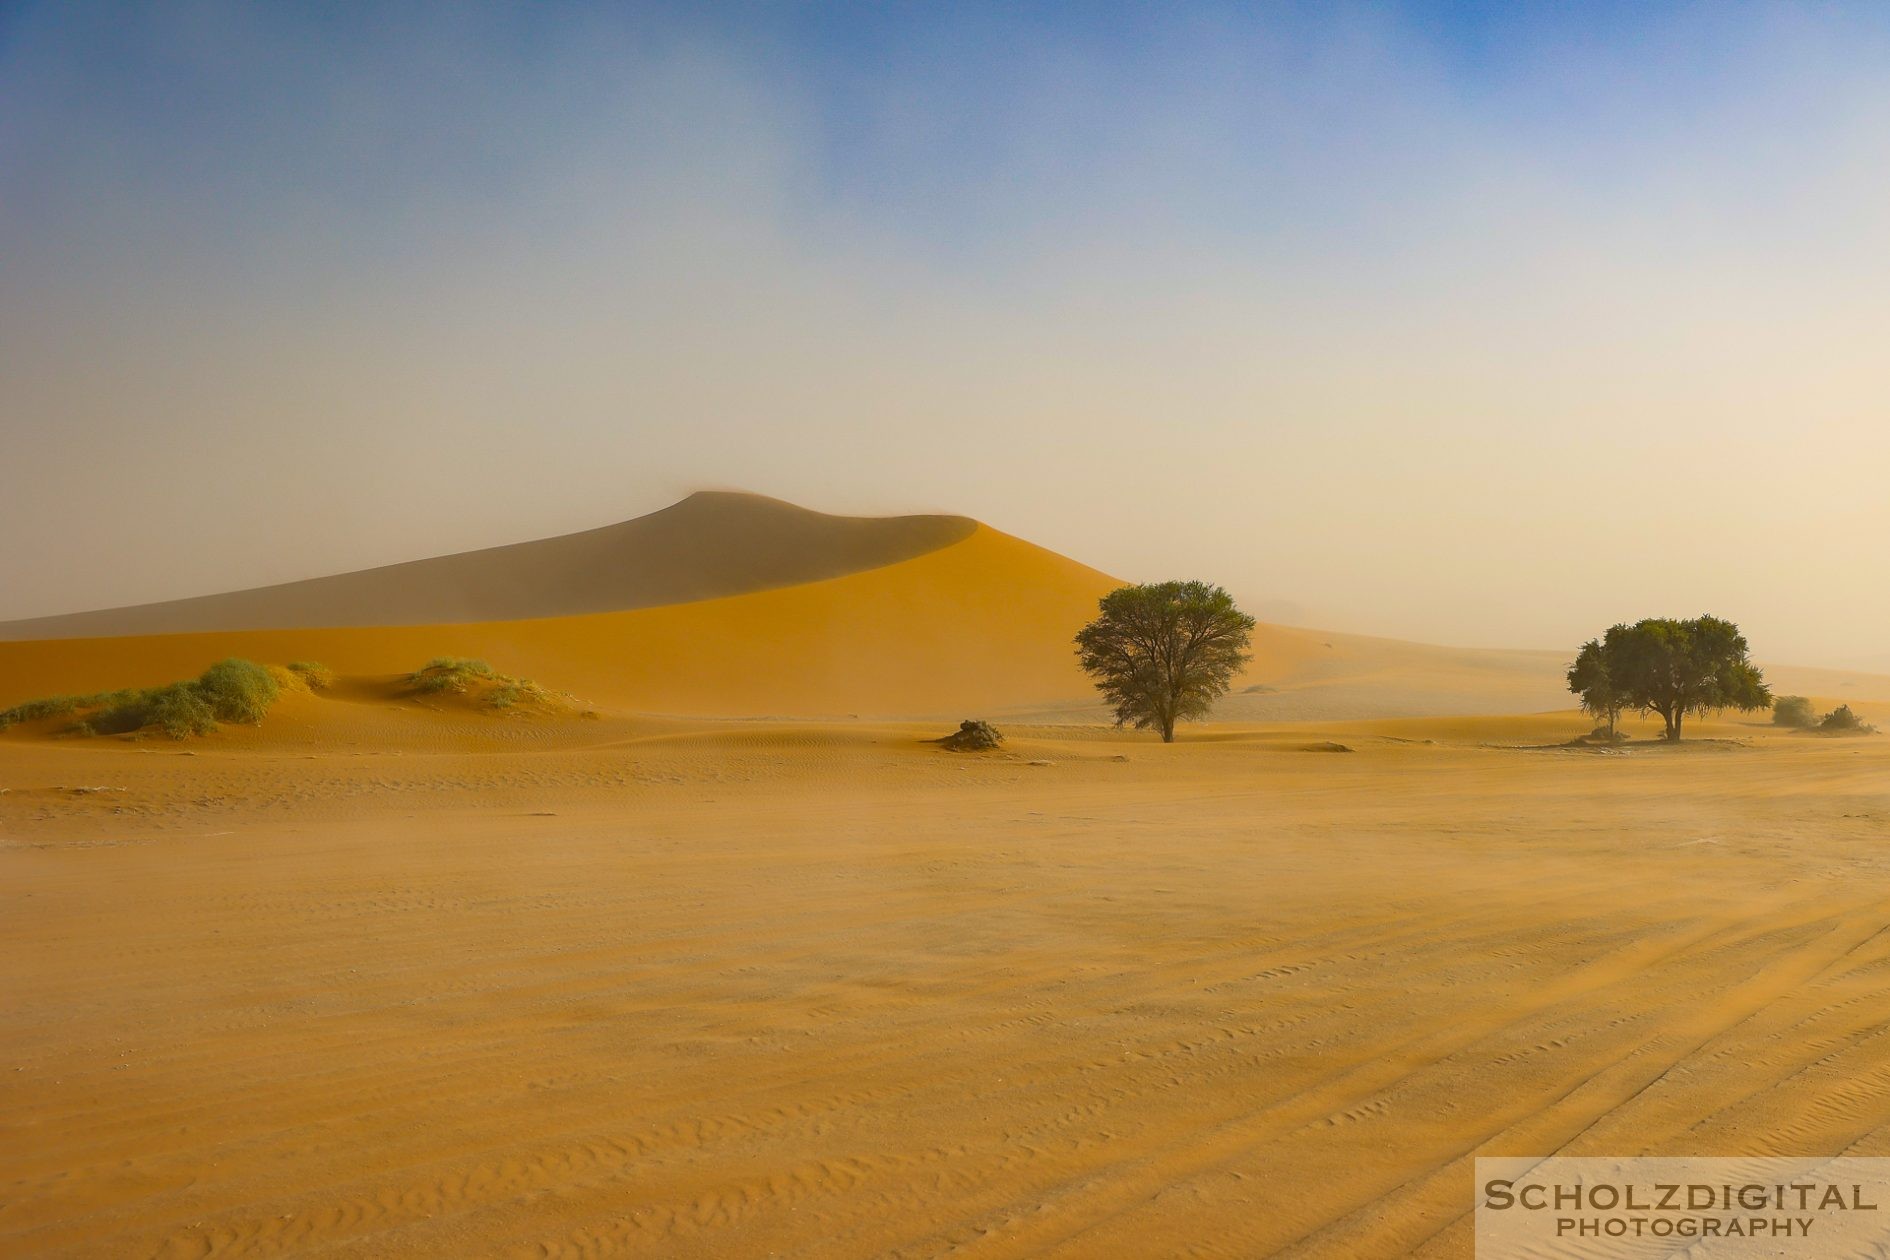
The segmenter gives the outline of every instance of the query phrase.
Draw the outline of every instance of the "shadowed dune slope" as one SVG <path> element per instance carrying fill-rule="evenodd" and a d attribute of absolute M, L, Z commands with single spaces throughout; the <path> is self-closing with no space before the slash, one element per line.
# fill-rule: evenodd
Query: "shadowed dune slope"
<path fill-rule="evenodd" d="M 415 625 L 574 616 L 696 601 L 812 582 L 907 560 L 970 537 L 976 522 L 951 515 L 857 518 L 827 515 L 757 495 L 704 491 L 656 513 L 591 531 L 260 588 L 112 609 L 0 623 L 0 639 L 15 640 L 343 626 Z"/>
<path fill-rule="evenodd" d="M 209 662 L 234 654 L 264 661 L 317 660 L 344 674 L 385 674 L 409 670 L 438 655 L 482 656 L 508 674 L 528 676 L 603 707 L 698 715 L 960 714 L 1019 703 L 1075 701 L 1088 690 L 1069 643 L 1114 578 L 990 528 L 974 525 L 966 539 L 908 560 L 841 577 L 717 599 L 584 616 L 452 624 L 229 631 L 134 637 L 38 640 L 0 644 L 0 705 L 44 694 L 158 683 L 195 674 Z"/>

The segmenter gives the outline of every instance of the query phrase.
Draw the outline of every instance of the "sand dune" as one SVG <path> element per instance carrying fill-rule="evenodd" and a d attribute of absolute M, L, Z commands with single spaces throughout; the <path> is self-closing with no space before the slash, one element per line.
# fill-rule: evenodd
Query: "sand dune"
<path fill-rule="evenodd" d="M 195 674 L 208 662 L 234 654 L 264 661 L 318 660 L 345 674 L 391 674 L 444 654 L 487 658 L 508 673 L 531 677 L 605 707 L 654 712 L 735 716 L 966 713 L 1031 699 L 1073 699 L 1088 690 L 1068 644 L 1114 579 L 987 527 L 976 526 L 966 538 L 918 557 L 836 578 L 718 599 L 586 616 L 440 625 L 244 631 L 123 638 L 40 640 L 0 644 L 0 696 L 11 702 L 43 694 L 158 683 Z"/>
<path fill-rule="evenodd" d="M 1017 729 L 1000 755 L 956 756 L 920 742 L 938 727 L 661 721 L 490 722 L 390 705 L 373 689 L 335 700 L 297 697 L 282 725 L 184 744 L 16 739 L 6 747 L 0 827 L 0 1254 L 28 1256 L 853 1257 L 1470 1256 L 1471 1159 L 1477 1154 L 1890 1152 L 1883 900 L 1890 892 L 1890 738 L 1833 740 L 1702 723 L 1698 746 L 1598 754 L 1536 748 L 1583 728 L 1578 715 L 1208 729 L 1173 747 L 1109 730 Z M 1344 741 L 1348 757 L 1302 752 L 1314 740 Z"/>
<path fill-rule="evenodd" d="M 273 663 L 312 658 L 350 675 L 406 672 L 438 654 L 473 656 L 612 710 L 706 716 L 987 716 L 1029 722 L 1106 723 L 1110 716 L 1075 665 L 1069 641 L 1118 579 L 962 517 L 839 518 L 747 495 L 700 494 L 652 516 L 590 533 L 249 592 L 13 625 L 55 636 L 0 643 L 0 706 L 47 694 L 155 684 L 195 674 L 212 661 L 235 654 Z M 1565 652 L 1449 648 L 1262 624 L 1254 636 L 1254 662 L 1216 711 L 1216 721 L 1255 722 L 1522 713 L 1566 709 Z M 1772 666 L 1775 688 L 1839 702 L 1890 699 L 1890 677 Z M 209 632 L 73 637 L 80 631 L 174 623 L 215 624 Z M 475 607 L 495 615 L 466 620 Z"/>
<path fill-rule="evenodd" d="M 272 586 L 138 606 L 0 623 L 0 639 L 63 638 L 291 628 L 485 622 L 625 610 L 733 595 L 831 578 L 912 558 L 969 537 L 975 522 L 959 517 L 850 518 L 827 515 L 748 493 L 701 492 L 654 514 L 587 532 Z"/>

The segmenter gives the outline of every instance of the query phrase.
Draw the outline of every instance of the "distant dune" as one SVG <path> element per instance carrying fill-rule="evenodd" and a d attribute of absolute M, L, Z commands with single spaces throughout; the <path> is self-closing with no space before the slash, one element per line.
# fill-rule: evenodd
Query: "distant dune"
<path fill-rule="evenodd" d="M 701 492 L 656 513 L 586 532 L 241 591 L 127 607 L 0 623 L 0 640 L 20 640 L 293 628 L 443 624 L 568 616 L 675 604 L 801 584 L 900 562 L 963 540 L 976 529 L 976 521 L 950 515 L 856 518 L 827 515 L 749 493 Z"/>
<path fill-rule="evenodd" d="M 1068 645 L 1114 578 L 986 527 L 973 525 L 967 537 L 914 558 L 837 577 L 728 597 L 590 615 L 452 624 L 252 630 L 129 637 L 38 640 L 0 644 L 0 704 L 51 693 L 154 684 L 196 674 L 207 662 L 235 654 L 273 663 L 312 658 L 350 675 L 402 673 L 437 655 L 482 656 L 505 671 L 573 692 L 600 706 L 661 713 L 727 716 L 969 713 L 1018 702 L 1075 700 L 1088 689 Z"/>
<path fill-rule="evenodd" d="M 1215 720 L 1253 722 L 1529 713 L 1574 707 L 1562 677 L 1566 664 L 1561 653 L 1542 651 L 1450 648 L 1387 639 L 1261 624 L 1254 632 L 1254 663 L 1215 709 Z M 1105 712 L 1087 696 L 1082 704 L 1062 708 L 1044 707 L 1012 715 L 1042 721 L 1092 720 Z"/>
<path fill-rule="evenodd" d="M 1526 714 L 1572 709 L 1577 703 L 1566 687 L 1565 673 L 1573 651 L 1449 647 L 1265 624 L 1255 629 L 1255 661 L 1230 694 L 1216 706 L 1213 720 L 1231 722 L 1315 721 Z M 1822 708 L 1850 701 L 1875 706 L 1890 703 L 1890 676 L 1767 663 L 1765 672 L 1776 693 L 1816 697 Z M 1077 705 L 1025 707 L 1010 714 L 1013 720 L 1062 721 L 1096 720 L 1105 711 L 1087 695 Z"/>
<path fill-rule="evenodd" d="M 1095 723 L 1110 717 L 1075 664 L 1069 641 L 1119 579 L 963 517 L 919 516 L 877 519 L 828 516 L 759 496 L 704 492 L 653 515 L 586 533 L 223 595 L 0 625 L 0 706 L 47 694 L 163 684 L 232 654 L 269 662 L 315 659 L 348 676 L 401 674 L 438 655 L 472 656 L 610 710 L 688 716 L 997 717 L 1015 721 Z M 1572 708 L 1563 680 L 1567 652 L 1449 648 L 1262 624 L 1256 633 L 1254 663 L 1214 714 L 1218 720 L 1253 722 L 1517 714 Z M 1890 699 L 1890 678 L 1770 666 L 1775 689 L 1837 701 Z"/>

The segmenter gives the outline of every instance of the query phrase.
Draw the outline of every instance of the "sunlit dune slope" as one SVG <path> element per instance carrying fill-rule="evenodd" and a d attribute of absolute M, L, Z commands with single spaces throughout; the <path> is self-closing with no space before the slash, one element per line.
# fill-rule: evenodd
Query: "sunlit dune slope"
<path fill-rule="evenodd" d="M 592 531 L 271 586 L 138 606 L 0 623 L 0 639 L 11 640 L 292 628 L 481 622 L 611 612 L 727 596 L 821 580 L 909 559 L 968 538 L 976 523 L 954 515 L 857 518 L 827 515 L 756 495 L 705 491 L 656 513 Z"/>
<path fill-rule="evenodd" d="M 968 538 L 911 559 L 842 577 L 731 597 L 605 614 L 462 624 L 239 631 L 118 638 L 56 639 L 0 644 L 0 704 L 53 693 L 153 684 L 195 675 L 209 662 L 232 654 L 270 662 L 315 659 L 344 674 L 390 674 L 415 668 L 434 655 L 485 657 L 507 673 L 529 677 L 607 708 L 699 715 L 969 714 L 1023 702 L 1075 702 L 1089 689 L 1074 662 L 1070 639 L 1115 579 L 988 527 L 974 526 Z"/>

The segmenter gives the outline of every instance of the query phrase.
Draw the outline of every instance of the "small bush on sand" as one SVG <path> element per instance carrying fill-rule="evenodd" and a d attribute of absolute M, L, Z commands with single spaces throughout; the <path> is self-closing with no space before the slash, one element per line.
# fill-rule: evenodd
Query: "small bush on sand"
<path fill-rule="evenodd" d="M 310 690 L 318 692 L 327 690 L 333 686 L 336 678 L 334 671 L 319 662 L 305 661 L 290 662 L 287 669 L 300 677 Z"/>
<path fill-rule="evenodd" d="M 969 720 L 962 721 L 959 730 L 936 741 L 950 751 L 982 751 L 998 748 L 1002 742 L 1002 737 L 995 727 L 981 720 Z"/>
<path fill-rule="evenodd" d="M 237 658 L 230 658 L 211 666 L 194 684 L 197 692 L 209 709 L 214 720 L 248 724 L 258 723 L 279 696 L 278 684 L 265 667 L 254 662 Z"/>
<path fill-rule="evenodd" d="M 439 656 L 404 678 L 410 694 L 418 696 L 452 694 L 464 697 L 466 701 L 488 712 L 508 715 L 570 713 L 577 709 L 576 699 L 567 693 L 555 692 L 529 679 L 522 679 L 498 672 L 483 660 Z"/>
<path fill-rule="evenodd" d="M 408 676 L 408 683 L 415 692 L 421 694 L 434 694 L 442 692 L 464 692 L 476 680 L 493 679 L 497 677 L 489 664 L 483 660 L 451 657 L 438 657 Z"/>
<path fill-rule="evenodd" d="M 154 725 L 173 738 L 207 734 L 216 729 L 216 713 L 208 697 L 194 682 L 179 682 L 145 692 L 136 703 L 108 713 L 95 725 L 102 733 L 135 730 Z"/>
<path fill-rule="evenodd" d="M 1774 703 L 1772 720 L 1774 725 L 1798 729 L 1807 729 L 1817 725 L 1818 720 L 1810 700 L 1802 696 L 1779 696 Z"/>
<path fill-rule="evenodd" d="M 1825 715 L 1818 724 L 1818 728 L 1821 732 L 1842 734 L 1855 733 L 1874 733 L 1875 728 L 1855 714 L 1848 705 L 1842 705 Z"/>
<path fill-rule="evenodd" d="M 480 677 L 494 677 L 494 670 L 485 660 L 474 658 L 437 657 L 430 660 L 423 670 L 442 670 Z"/>
<path fill-rule="evenodd" d="M 492 709 L 510 709 L 522 704 L 540 704 L 552 702 L 556 699 L 552 693 L 529 679 L 505 679 L 486 694 L 482 702 Z"/>

